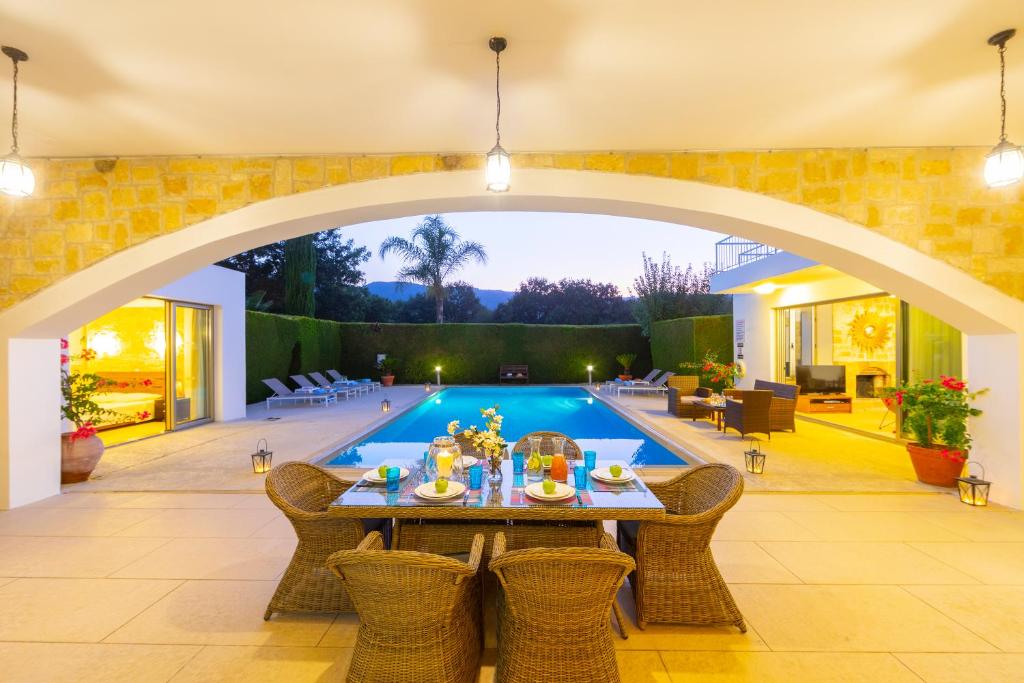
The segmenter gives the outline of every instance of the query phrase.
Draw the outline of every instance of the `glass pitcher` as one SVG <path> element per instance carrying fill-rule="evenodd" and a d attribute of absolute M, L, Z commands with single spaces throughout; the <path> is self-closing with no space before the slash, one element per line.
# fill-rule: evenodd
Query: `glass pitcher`
<path fill-rule="evenodd" d="M 544 472 L 542 459 L 541 448 L 542 437 L 530 437 L 528 440 L 528 454 L 526 464 L 526 471 L 529 480 L 542 480 Z"/>
<path fill-rule="evenodd" d="M 552 437 L 554 449 L 552 457 L 551 470 L 551 478 L 557 482 L 566 482 L 568 477 L 568 465 L 565 454 L 565 445 L 566 439 L 563 437 Z"/>

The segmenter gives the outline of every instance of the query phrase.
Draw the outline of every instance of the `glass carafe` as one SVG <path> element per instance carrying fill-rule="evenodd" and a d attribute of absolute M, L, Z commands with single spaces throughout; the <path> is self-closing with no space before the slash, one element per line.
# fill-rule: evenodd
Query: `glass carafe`
<path fill-rule="evenodd" d="M 528 479 L 533 480 L 541 480 L 543 477 L 543 466 L 541 450 L 542 437 L 530 437 L 528 440 L 528 453 L 526 463 L 526 471 Z"/>
<path fill-rule="evenodd" d="M 568 466 L 565 455 L 565 438 L 561 437 L 554 437 L 553 440 L 554 449 L 551 466 L 551 478 L 557 482 L 566 482 L 568 478 Z"/>

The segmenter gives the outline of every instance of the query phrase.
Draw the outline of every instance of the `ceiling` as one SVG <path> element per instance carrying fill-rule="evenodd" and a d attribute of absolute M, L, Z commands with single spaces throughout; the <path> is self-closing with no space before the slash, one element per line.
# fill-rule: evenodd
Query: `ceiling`
<path fill-rule="evenodd" d="M 493 143 L 493 56 L 485 45 L 490 34 L 505 34 L 511 43 L 503 58 L 503 142 L 510 151 L 688 149 L 935 145 L 993 145 L 998 137 L 998 59 L 984 39 L 1009 25 L 1022 29 L 1007 50 L 1010 140 L 1024 141 L 1024 3 L 1019 0 L 740 0 L 712 3 L 694 0 L 646 0 L 640 3 L 605 0 L 375 0 L 371 2 L 328 0 L 179 0 L 173 3 L 119 0 L 0 0 L 0 42 L 25 49 L 32 58 L 21 69 L 21 148 L 29 156 L 342 152 L 486 151 Z M 0 118 L 10 107 L 9 69 L 0 68 Z"/>

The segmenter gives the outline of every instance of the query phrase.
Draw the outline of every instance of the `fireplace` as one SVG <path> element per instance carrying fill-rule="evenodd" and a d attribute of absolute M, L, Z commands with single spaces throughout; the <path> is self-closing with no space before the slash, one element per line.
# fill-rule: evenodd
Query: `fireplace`
<path fill-rule="evenodd" d="M 888 374 L 885 370 L 875 367 L 867 367 L 858 371 L 856 375 L 856 397 L 861 398 L 874 398 L 878 396 L 878 390 L 887 385 Z"/>

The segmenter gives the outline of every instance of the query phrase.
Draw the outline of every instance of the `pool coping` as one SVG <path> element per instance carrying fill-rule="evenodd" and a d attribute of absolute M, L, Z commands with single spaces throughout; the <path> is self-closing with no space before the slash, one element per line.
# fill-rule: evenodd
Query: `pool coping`
<path fill-rule="evenodd" d="M 643 469 L 692 467 L 696 465 L 707 464 L 707 460 L 668 436 L 632 416 L 620 406 L 605 399 L 590 385 L 562 384 L 536 384 L 511 386 L 502 384 L 476 384 L 472 385 L 444 385 L 426 395 L 422 399 L 412 402 L 392 415 L 372 422 L 363 429 L 331 446 L 320 450 L 306 460 L 312 464 L 333 469 L 346 470 L 359 469 L 349 465 L 326 465 L 325 461 L 385 428 L 394 421 L 428 401 L 444 390 L 451 388 L 520 388 L 525 387 L 548 388 L 579 388 L 602 404 L 643 434 L 657 442 L 663 447 L 684 460 L 681 464 L 644 465 Z"/>

